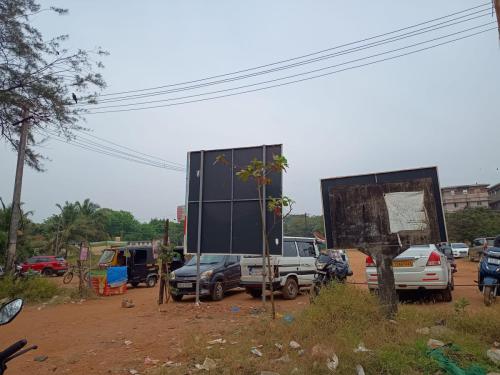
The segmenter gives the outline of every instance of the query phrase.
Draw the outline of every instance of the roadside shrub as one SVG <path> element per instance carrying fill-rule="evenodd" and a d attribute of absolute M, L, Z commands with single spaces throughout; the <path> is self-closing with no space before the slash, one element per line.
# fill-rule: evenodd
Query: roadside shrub
<path fill-rule="evenodd" d="M 27 302 L 39 302 L 53 297 L 60 293 L 60 288 L 53 282 L 45 278 L 37 276 L 29 276 L 29 277 L 14 279 L 10 277 L 6 277 L 0 280 L 0 299 L 22 298 Z"/>

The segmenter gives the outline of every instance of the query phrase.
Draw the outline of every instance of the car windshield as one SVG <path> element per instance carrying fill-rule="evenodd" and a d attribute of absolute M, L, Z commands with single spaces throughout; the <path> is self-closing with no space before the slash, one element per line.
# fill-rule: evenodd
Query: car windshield
<path fill-rule="evenodd" d="M 105 249 L 99 261 L 100 264 L 106 264 L 111 262 L 112 261 L 116 251 L 109 249 L 106 250 Z"/>
<path fill-rule="evenodd" d="M 463 243 L 452 243 L 452 247 L 455 248 L 467 248 L 467 245 Z"/>
<path fill-rule="evenodd" d="M 221 263 L 224 259 L 225 255 L 202 255 L 200 259 L 200 264 L 214 264 Z M 196 256 L 192 257 L 187 264 L 187 265 L 191 266 L 192 265 L 196 265 L 197 256 L 196 258 Z"/>

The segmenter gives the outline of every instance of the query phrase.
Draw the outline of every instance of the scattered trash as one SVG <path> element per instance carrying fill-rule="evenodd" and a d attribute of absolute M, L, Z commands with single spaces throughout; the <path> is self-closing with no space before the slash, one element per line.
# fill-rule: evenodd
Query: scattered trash
<path fill-rule="evenodd" d="M 472 375 L 485 375 L 486 373 L 485 369 L 477 363 L 473 363 L 466 368 L 462 368 L 459 363 L 455 362 L 453 358 L 455 358 L 460 351 L 459 347 L 453 344 L 449 344 L 444 346 L 433 349 L 428 351 L 428 355 L 437 362 L 438 362 L 439 366 L 446 374 L 457 375 L 467 374 Z"/>
<path fill-rule="evenodd" d="M 443 325 L 438 325 L 430 327 L 430 332 L 431 334 L 436 336 L 440 336 L 444 335 L 450 331 L 448 328 Z"/>
<path fill-rule="evenodd" d="M 122 298 L 121 307 L 124 308 L 131 308 L 135 307 L 135 306 L 132 300 L 128 299 L 129 298 L 124 298 L 123 300 Z"/>
<path fill-rule="evenodd" d="M 303 356 L 305 354 L 305 350 L 301 349 L 299 350 L 297 351 L 299 352 L 297 352 L 299 356 Z"/>
<path fill-rule="evenodd" d="M 493 344 L 493 347 L 498 348 L 500 348 L 500 342 L 496 342 L 496 340 Z"/>
<path fill-rule="evenodd" d="M 176 363 L 172 361 L 168 361 L 164 363 L 163 366 L 170 367 L 179 367 L 183 364 L 179 363 Z"/>
<path fill-rule="evenodd" d="M 446 325 L 446 320 L 444 319 L 440 319 L 435 321 L 435 325 L 444 325 L 442 326 Z"/>
<path fill-rule="evenodd" d="M 198 364 L 195 364 L 195 367 L 199 370 L 204 370 L 208 371 L 213 370 L 216 368 L 216 363 L 213 359 L 206 357 L 204 362 L 202 365 Z"/>
<path fill-rule="evenodd" d="M 293 316 L 289 314 L 285 314 L 282 319 L 283 319 L 283 321 L 289 324 L 290 324 L 294 321 L 294 317 Z"/>
<path fill-rule="evenodd" d="M 327 368 L 332 372 L 336 370 L 339 364 L 339 360 L 337 355 L 335 354 L 334 354 L 327 360 L 326 364 Z"/>
<path fill-rule="evenodd" d="M 132 344 L 132 341 L 128 340 L 125 340 L 124 343 L 127 347 L 128 346 Z"/>
<path fill-rule="evenodd" d="M 232 306 L 231 308 L 231 312 L 236 313 L 240 312 L 241 310 L 241 308 L 237 306 Z"/>
<path fill-rule="evenodd" d="M 39 355 L 41 356 L 36 356 L 34 359 L 34 361 L 41 362 L 47 361 L 48 357 L 47 355 Z"/>
<path fill-rule="evenodd" d="M 430 334 L 430 329 L 429 327 L 426 327 L 422 328 L 416 329 L 416 332 L 417 334 L 428 335 Z"/>
<path fill-rule="evenodd" d="M 145 365 L 157 365 L 159 362 L 160 361 L 156 359 L 152 359 L 149 357 L 145 357 L 144 362 Z"/>
<path fill-rule="evenodd" d="M 274 344 L 276 348 L 277 347 L 281 352 L 283 349 L 283 345 L 279 343 L 276 343 Z"/>
<path fill-rule="evenodd" d="M 437 340 L 430 338 L 427 343 L 427 347 L 430 349 L 434 349 L 439 348 L 445 346 L 445 344 L 441 341 Z"/>
<path fill-rule="evenodd" d="M 290 341 L 289 346 L 293 349 L 300 349 L 301 347 L 301 345 L 295 341 L 291 340 L 293 341 Z"/>
<path fill-rule="evenodd" d="M 499 363 L 500 365 L 500 349 L 494 348 L 487 350 L 487 357 L 494 363 L 498 365 Z"/>
<path fill-rule="evenodd" d="M 389 323 L 394 324 L 392 325 L 396 325 L 399 323 L 395 320 L 391 319 L 390 321 L 389 319 Z"/>
<path fill-rule="evenodd" d="M 261 352 L 256 348 L 252 348 L 251 351 L 251 353 L 259 357 L 262 357 L 263 356 L 262 352 Z"/>
<path fill-rule="evenodd" d="M 130 369 L 129 372 L 131 375 L 138 375 L 139 373 L 138 371 L 134 369 Z"/>
<path fill-rule="evenodd" d="M 207 342 L 209 345 L 218 344 L 225 344 L 226 342 L 226 340 L 222 338 L 218 338 L 220 339 L 217 339 Z"/>
<path fill-rule="evenodd" d="M 290 362 L 290 358 L 288 354 L 286 355 L 285 355 L 277 359 L 273 360 L 273 362 L 279 362 L 286 363 Z"/>
<path fill-rule="evenodd" d="M 359 363 L 357 366 L 356 364 L 356 374 L 359 375 L 365 375 L 365 372 L 363 368 Z"/>
<path fill-rule="evenodd" d="M 357 353 L 362 352 L 371 352 L 372 350 L 366 348 L 363 343 L 359 343 L 358 347 L 356 349 L 352 350 Z"/>

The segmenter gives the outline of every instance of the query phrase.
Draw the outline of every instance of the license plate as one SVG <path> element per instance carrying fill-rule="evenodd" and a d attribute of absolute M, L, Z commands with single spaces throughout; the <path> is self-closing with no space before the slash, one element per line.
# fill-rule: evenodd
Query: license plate
<path fill-rule="evenodd" d="M 413 267 L 413 260 L 396 260 L 394 261 L 393 262 L 393 267 Z"/>
<path fill-rule="evenodd" d="M 489 257 L 488 259 L 488 263 L 493 264 L 500 265 L 500 258 L 495 258 Z"/>
<path fill-rule="evenodd" d="M 250 275 L 256 276 L 257 275 L 262 275 L 262 269 L 260 268 L 250 268 L 249 271 Z"/>
<path fill-rule="evenodd" d="M 191 288 L 193 284 L 191 283 L 178 283 L 177 286 L 179 288 Z"/>

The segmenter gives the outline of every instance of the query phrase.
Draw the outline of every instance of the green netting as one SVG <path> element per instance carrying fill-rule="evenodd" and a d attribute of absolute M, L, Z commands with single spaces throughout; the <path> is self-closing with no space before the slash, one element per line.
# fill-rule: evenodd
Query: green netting
<path fill-rule="evenodd" d="M 451 350 L 456 352 L 461 351 L 459 347 L 454 345 L 451 345 L 435 349 L 428 352 L 428 355 L 436 361 L 438 362 L 440 368 L 445 371 L 446 374 L 455 375 L 487 375 L 486 371 L 480 366 L 477 364 L 472 364 L 467 368 L 462 368 L 455 362 L 446 356 L 445 351 L 446 349 Z"/>

